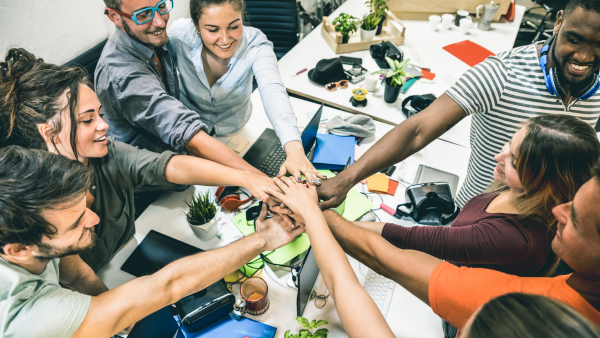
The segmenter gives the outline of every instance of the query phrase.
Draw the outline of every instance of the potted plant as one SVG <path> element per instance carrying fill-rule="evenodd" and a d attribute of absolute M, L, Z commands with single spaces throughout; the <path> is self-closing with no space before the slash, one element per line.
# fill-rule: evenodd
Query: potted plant
<path fill-rule="evenodd" d="M 217 209 L 215 203 L 210 197 L 209 192 L 204 193 L 206 194 L 198 194 L 192 197 L 191 201 L 184 200 L 184 202 L 188 207 L 188 211 L 185 215 L 188 223 L 195 234 L 198 238 L 204 241 L 209 240 L 216 236 L 217 229 L 216 225 L 218 220 L 216 219 Z"/>
<path fill-rule="evenodd" d="M 317 329 L 316 331 L 312 331 L 317 327 L 328 324 L 328 322 L 324 320 L 313 320 L 310 322 L 305 318 L 300 316 L 295 318 L 298 322 L 304 329 L 301 329 L 298 334 L 290 334 L 291 330 L 287 330 L 284 334 L 284 338 L 306 338 L 310 337 L 315 338 L 327 338 L 329 330 L 325 328 Z"/>
<path fill-rule="evenodd" d="M 407 59 L 401 62 L 386 57 L 386 60 L 390 66 L 390 70 L 381 70 L 371 73 L 374 74 L 386 74 L 384 97 L 384 101 L 388 103 L 394 103 L 397 99 L 399 95 L 401 88 L 406 82 L 406 77 L 412 78 L 413 76 L 403 71 L 410 60 L 411 59 Z"/>
<path fill-rule="evenodd" d="M 376 35 L 380 35 L 382 32 L 383 25 L 385 18 L 385 11 L 389 9 L 387 5 L 387 0 L 369 0 L 364 4 L 367 4 L 371 11 L 371 12 L 376 14 L 376 16 L 380 17 L 380 20 L 377 27 Z"/>
<path fill-rule="evenodd" d="M 343 36 L 342 43 L 347 43 L 351 34 L 357 31 L 356 22 L 359 19 L 349 14 L 344 13 L 340 13 L 340 15 L 331 22 L 335 27 L 335 31 L 339 32 Z"/>
<path fill-rule="evenodd" d="M 381 20 L 381 17 L 377 16 L 376 13 L 371 13 L 367 15 L 364 15 L 361 25 L 361 41 L 365 41 L 372 40 L 375 36 L 378 25 Z"/>

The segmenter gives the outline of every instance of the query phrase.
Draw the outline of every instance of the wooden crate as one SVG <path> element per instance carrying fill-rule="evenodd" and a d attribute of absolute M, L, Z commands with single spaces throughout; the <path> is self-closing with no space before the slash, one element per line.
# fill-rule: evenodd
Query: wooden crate
<path fill-rule="evenodd" d="M 491 0 L 425 0 L 388 0 L 387 4 L 390 10 L 399 18 L 406 20 L 423 20 L 427 21 L 430 15 L 441 15 L 446 13 L 455 14 L 459 10 L 466 10 L 472 14 L 476 14 L 476 7 L 482 4 L 490 3 Z M 494 0 L 495 4 L 501 5 L 492 21 L 498 22 L 501 16 L 507 13 L 511 0 Z"/>
<path fill-rule="evenodd" d="M 387 17 L 383 25 L 383 30 L 381 34 L 368 41 L 361 41 L 360 34 L 360 29 L 352 35 L 350 37 L 348 43 L 342 44 L 342 35 L 338 32 L 336 32 L 334 26 L 331 21 L 327 16 L 323 16 L 323 21 L 321 33 L 324 39 L 336 54 L 340 54 L 363 50 L 369 49 L 370 45 L 381 43 L 381 40 L 390 41 L 397 45 L 403 45 L 404 43 L 406 26 L 392 13 L 386 10 Z"/>

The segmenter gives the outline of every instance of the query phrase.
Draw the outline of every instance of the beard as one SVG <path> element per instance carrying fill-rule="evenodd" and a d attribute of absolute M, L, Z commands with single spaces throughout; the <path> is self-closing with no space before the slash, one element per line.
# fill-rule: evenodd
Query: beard
<path fill-rule="evenodd" d="M 569 74 L 564 60 L 559 59 L 556 54 L 556 49 L 554 45 L 557 43 L 556 40 L 552 44 L 552 56 L 555 64 L 555 68 L 557 76 L 561 84 L 563 84 L 563 87 L 569 88 L 571 93 L 578 92 L 589 84 L 594 79 L 595 72 L 591 72 L 588 76 L 580 80 L 574 78 Z"/>
<path fill-rule="evenodd" d="M 142 44 L 149 47 L 156 48 L 160 48 L 166 45 L 168 41 L 168 38 L 166 34 L 166 27 L 164 32 L 165 36 L 165 40 L 157 44 L 151 43 L 147 41 L 145 42 L 141 40 L 129 26 L 125 20 L 122 20 L 123 26 L 125 31 L 128 36 Z M 146 33 L 148 32 L 147 30 Z"/>
<path fill-rule="evenodd" d="M 71 245 L 64 248 L 59 248 L 48 244 L 42 243 L 37 245 L 39 251 L 39 255 L 35 257 L 40 260 L 51 260 L 57 258 L 61 258 L 67 256 L 73 255 L 77 255 L 90 249 L 94 246 L 97 240 L 97 236 L 95 232 L 90 230 L 86 230 L 90 232 L 90 243 L 84 247 L 80 247 L 75 245 Z"/>

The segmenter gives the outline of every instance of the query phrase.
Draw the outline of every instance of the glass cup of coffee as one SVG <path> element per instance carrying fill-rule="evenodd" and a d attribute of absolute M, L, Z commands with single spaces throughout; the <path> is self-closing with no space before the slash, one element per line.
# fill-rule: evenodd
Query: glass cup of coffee
<path fill-rule="evenodd" d="M 270 303 L 268 296 L 268 287 L 266 282 L 261 277 L 250 277 L 240 285 L 240 294 L 245 302 L 245 313 L 248 313 L 252 315 L 259 315 L 265 313 L 269 307 Z"/>

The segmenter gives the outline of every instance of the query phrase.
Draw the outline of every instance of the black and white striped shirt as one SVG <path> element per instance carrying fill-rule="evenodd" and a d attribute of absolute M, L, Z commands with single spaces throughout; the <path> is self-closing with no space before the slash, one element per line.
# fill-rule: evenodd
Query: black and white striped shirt
<path fill-rule="evenodd" d="M 471 152 L 466 179 L 456 199 L 457 203 L 462 206 L 472 197 L 481 193 L 493 179 L 493 174 L 496 164 L 494 157 L 519 129 L 527 119 L 543 114 L 567 114 L 580 118 L 594 127 L 600 114 L 600 91 L 587 100 L 573 100 L 567 108 L 562 101 L 548 92 L 545 85 L 544 78 L 539 62 L 536 45 L 526 45 L 488 58 L 465 73 L 446 93 L 462 107 L 468 115 L 473 116 L 470 134 Z"/>

